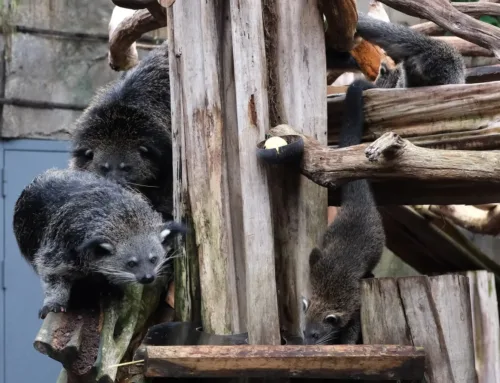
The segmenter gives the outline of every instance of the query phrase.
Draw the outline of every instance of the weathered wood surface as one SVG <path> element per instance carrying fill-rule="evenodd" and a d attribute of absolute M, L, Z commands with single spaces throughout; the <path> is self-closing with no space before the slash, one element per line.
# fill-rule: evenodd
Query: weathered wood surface
<path fill-rule="evenodd" d="M 474 365 L 469 294 L 466 278 L 456 275 L 448 275 L 433 278 L 417 277 L 371 279 L 362 281 L 362 298 L 361 311 L 363 338 L 364 344 L 389 344 L 395 341 L 416 346 L 422 346 L 426 353 L 426 364 L 425 379 L 426 383 L 437 382 L 477 382 Z M 452 292 L 451 298 L 447 297 L 446 292 Z"/>
<path fill-rule="evenodd" d="M 185 242 L 178 238 L 176 244 L 180 257 L 174 260 L 175 284 L 175 316 L 178 321 L 201 321 L 201 305 L 199 263 L 196 248 L 196 239 L 194 229 L 185 235 Z M 185 222 L 189 227 L 193 227 L 193 222 L 191 218 L 191 210 L 188 187 L 186 149 L 183 122 L 184 115 L 183 108 L 183 101 L 181 97 L 172 97 L 171 102 L 172 126 L 172 144 L 174 179 L 173 185 L 174 217 L 177 221 Z M 167 23 L 171 40 L 169 47 L 169 62 L 171 94 L 182 94 L 183 79 L 180 75 L 181 70 L 178 66 L 179 62 L 175 55 L 173 40 L 175 36 L 173 12 L 170 8 L 167 12 Z"/>
<path fill-rule="evenodd" d="M 498 305 L 494 274 L 483 271 L 471 271 L 466 273 L 468 279 L 470 290 L 470 297 L 473 314 L 472 316 L 475 351 L 475 366 L 478 377 L 478 383 L 483 383 L 496 382 L 500 380 L 500 333 Z"/>
<path fill-rule="evenodd" d="M 267 54 L 270 83 L 270 118 L 273 124 L 284 121 L 301 127 L 302 131 L 317 138 L 321 143 L 326 143 L 327 117 L 325 98 L 326 91 L 325 76 L 325 63 L 322 55 L 318 56 L 312 53 L 324 51 L 324 34 L 320 14 L 314 1 L 309 2 L 281 0 L 274 0 L 266 3 L 265 16 Z M 319 237 L 327 226 L 327 191 L 300 174 L 296 169 L 277 166 L 268 168 L 269 187 L 272 198 L 275 247 L 277 254 L 277 277 L 279 294 L 281 327 L 293 334 L 300 335 L 300 318 L 302 314 L 301 294 L 306 293 L 308 277 L 308 258 L 310 250 L 316 245 Z M 290 29 L 296 31 L 293 35 L 289 34 Z"/>
<path fill-rule="evenodd" d="M 498 184 L 500 175 L 500 153 L 493 151 L 454 151 L 422 148 L 416 146 L 392 132 L 388 132 L 369 145 L 363 144 L 347 148 L 335 149 L 322 145 L 312 137 L 301 135 L 304 142 L 304 152 L 300 166 L 301 172 L 316 183 L 325 187 L 335 187 L 349 180 L 367 178 L 378 181 L 395 179 L 394 178 L 432 183 L 446 182 L 451 183 L 485 183 Z M 274 136 L 280 136 L 289 134 L 296 135 L 300 134 L 285 124 L 270 129 L 270 134 Z"/>
<path fill-rule="evenodd" d="M 247 313 L 247 330 L 249 334 L 249 344 L 281 344 L 279 325 L 277 294 L 275 275 L 275 257 L 271 207 L 265 165 L 259 162 L 255 153 L 255 144 L 263 140 L 269 125 L 269 110 L 267 88 L 267 66 L 265 50 L 262 1 L 230 0 L 230 6 L 234 64 L 237 119 L 232 129 L 237 129 L 238 137 L 240 176 L 240 190 L 242 201 L 241 211 L 243 231 L 232 241 L 241 241 L 243 245 L 246 273 Z"/>
<path fill-rule="evenodd" d="M 496 131 L 500 126 L 497 121 L 500 114 L 500 81 L 488 83 L 478 84 L 452 85 L 406 89 L 373 89 L 364 92 L 365 98 L 365 131 L 364 140 L 372 141 L 388 131 L 393 131 L 403 137 L 408 137 L 416 144 L 423 146 L 446 148 L 472 149 L 476 146 L 481 149 L 491 149 L 500 147 L 500 137 Z M 343 96 L 329 96 L 328 101 L 328 110 L 329 144 L 338 143 L 338 134 L 343 113 Z M 471 139 L 477 137 L 477 142 Z"/>
<path fill-rule="evenodd" d="M 450 3 L 446 0 L 422 0 L 418 1 L 406 0 L 381 0 L 381 2 L 397 10 L 410 15 L 426 19 L 435 23 L 444 29 L 448 30 L 454 35 L 488 49 L 494 53 L 495 57 L 500 58 L 500 30 L 494 26 L 480 21 L 459 11 Z M 452 20 L 455 22 L 448 22 Z"/>
<path fill-rule="evenodd" d="M 419 272 L 427 274 L 431 273 L 462 272 L 477 269 L 485 269 L 500 275 L 500 264 L 473 246 L 454 226 L 449 224 L 439 216 L 432 217 L 420 214 L 420 207 L 416 210 L 410 207 L 402 206 L 385 206 L 379 208 L 386 231 L 387 247 Z"/>
<path fill-rule="evenodd" d="M 500 65 L 495 64 L 493 65 L 488 65 L 470 68 L 467 69 L 467 80 L 466 78 L 467 83 L 478 83 L 494 81 L 500 81 Z"/>
<path fill-rule="evenodd" d="M 226 377 L 236 376 L 255 377 L 309 377 L 337 379 L 342 378 L 358 379 L 362 378 L 381 379 L 417 379 L 422 378 L 425 360 L 425 352 L 420 348 L 396 345 L 381 346 L 377 345 L 361 346 L 344 345 L 334 346 L 265 346 L 210 346 L 146 347 L 145 374 L 149 377 Z"/>
<path fill-rule="evenodd" d="M 174 117 L 172 122 L 177 132 L 175 154 L 181 153 L 186 162 L 182 168 L 182 178 L 187 180 L 187 186 L 177 186 L 177 193 L 182 192 L 181 200 L 188 204 L 187 210 L 192 216 L 194 229 L 196 236 L 195 254 L 187 254 L 189 260 L 192 256 L 199 261 L 201 291 L 202 320 L 205 331 L 221 334 L 231 333 L 238 318 L 238 308 L 234 306 L 232 296 L 236 290 L 233 251 L 227 193 L 226 158 L 223 144 L 226 127 L 222 118 L 222 99 L 221 95 L 223 70 L 218 52 L 221 44 L 221 18 L 216 16 L 219 9 L 216 2 L 198 2 L 190 3 L 178 1 L 168 10 L 173 13 L 168 19 L 173 21 L 169 36 L 170 60 L 172 69 L 170 73 L 172 94 L 176 94 L 172 108 Z M 177 159 L 177 173 L 180 166 Z M 185 280 L 181 283 L 189 283 Z"/>

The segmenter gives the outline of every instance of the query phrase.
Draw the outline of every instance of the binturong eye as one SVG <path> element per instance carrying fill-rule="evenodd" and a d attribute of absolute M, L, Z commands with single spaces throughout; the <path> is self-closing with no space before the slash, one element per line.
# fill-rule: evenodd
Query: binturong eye
<path fill-rule="evenodd" d="M 335 326 L 339 325 L 340 321 L 340 317 L 338 315 L 332 314 L 330 314 L 325 317 L 324 322 L 329 324 L 333 326 Z"/>
<path fill-rule="evenodd" d="M 128 267 L 133 268 L 137 266 L 137 262 L 132 260 L 131 262 L 130 260 L 127 264 Z"/>
<path fill-rule="evenodd" d="M 150 262 L 153 264 L 156 264 L 158 260 L 158 257 L 154 256 L 150 258 Z"/>

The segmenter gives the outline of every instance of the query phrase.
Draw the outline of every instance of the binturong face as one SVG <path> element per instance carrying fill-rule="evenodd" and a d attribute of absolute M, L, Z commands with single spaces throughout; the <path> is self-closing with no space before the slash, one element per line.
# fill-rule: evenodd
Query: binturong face
<path fill-rule="evenodd" d="M 318 297 L 313 296 L 311 299 L 302 298 L 303 308 L 305 315 L 304 343 L 308 345 L 320 345 L 335 344 L 340 334 L 341 329 L 346 325 L 350 318 L 344 313 L 332 310 Z"/>
<path fill-rule="evenodd" d="M 147 284 L 153 283 L 163 272 L 168 259 L 166 255 L 170 252 L 175 235 L 185 232 L 185 227 L 179 223 L 169 222 L 156 233 L 142 233 L 120 241 L 113 241 L 108 238 L 95 237 L 85 242 L 79 249 L 90 254 L 92 270 L 105 276 L 111 282 L 118 285 L 134 283 Z"/>

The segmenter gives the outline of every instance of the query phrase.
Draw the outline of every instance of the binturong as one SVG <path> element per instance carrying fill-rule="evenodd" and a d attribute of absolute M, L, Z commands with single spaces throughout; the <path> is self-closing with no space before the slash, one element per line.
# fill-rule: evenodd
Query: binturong
<path fill-rule="evenodd" d="M 382 62 L 379 69 L 379 73 L 375 83 L 377 87 L 386 88 L 405 88 L 454 84 L 464 84 L 466 79 L 466 69 L 464 60 L 460 52 L 446 42 L 430 38 L 405 26 L 382 21 L 365 14 L 359 14 L 357 26 L 357 34 L 364 39 L 380 46 L 398 64 L 394 69 L 390 69 L 386 62 Z"/>
<path fill-rule="evenodd" d="M 89 171 L 111 179 L 121 184 L 129 186 L 146 196 L 157 211 L 161 212 L 165 220 L 172 220 L 172 189 L 173 179 L 171 133 L 171 120 L 168 48 L 165 42 L 147 55 L 138 65 L 122 75 L 120 79 L 100 89 L 77 121 L 72 134 L 73 149 L 70 167 Z"/>
<path fill-rule="evenodd" d="M 143 196 L 114 182 L 88 172 L 73 170 L 59 170 L 51 169 L 38 176 L 25 188 L 16 202 L 13 221 L 14 233 L 22 255 L 41 278 L 44 295 L 43 307 L 39 311 L 40 318 L 44 318 L 49 312 L 63 312 L 67 310 L 71 288 L 74 282 L 93 275 L 104 276 L 111 284 L 119 286 L 132 283 L 147 284 L 153 283 L 158 276 L 166 272 L 164 267 L 167 263 L 167 252 L 171 249 L 175 235 L 185 231 L 184 226 L 175 222 L 164 222 L 161 215 L 153 209 Z"/>
<path fill-rule="evenodd" d="M 338 215 L 324 234 L 319 247 L 313 249 L 309 257 L 311 295 L 309 299 L 303 298 L 303 308 L 305 315 L 304 343 L 309 344 L 356 344 L 360 334 L 360 280 L 371 275 L 372 271 L 379 261 L 384 247 L 385 237 L 381 219 L 371 192 L 369 183 L 365 180 L 355 180 L 341 186 L 341 204 Z M 341 147 L 359 144 L 363 133 L 363 90 L 375 87 L 365 80 L 357 80 L 350 85 L 346 93 L 344 118 L 342 123 L 339 141 Z"/>

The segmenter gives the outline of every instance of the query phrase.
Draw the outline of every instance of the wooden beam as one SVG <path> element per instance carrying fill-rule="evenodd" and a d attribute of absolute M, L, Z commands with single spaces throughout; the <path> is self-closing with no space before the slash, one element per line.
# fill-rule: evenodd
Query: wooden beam
<path fill-rule="evenodd" d="M 294 377 L 339 379 L 343 378 L 356 379 L 384 379 L 395 380 L 404 379 L 409 380 L 422 378 L 425 361 L 425 354 L 422 348 L 394 345 L 381 346 L 377 345 L 361 346 L 344 345 L 334 346 L 288 346 L 186 346 L 156 347 L 150 346 L 146 348 L 145 373 L 146 377 L 217 377 Z"/>
<path fill-rule="evenodd" d="M 489 65 L 477 67 L 467 68 L 467 77 L 466 79 L 467 83 L 480 83 L 496 81 L 500 81 L 500 64 L 494 65 Z"/>
<path fill-rule="evenodd" d="M 494 53 L 495 57 L 500 58 L 500 30 L 494 26 L 480 21 L 459 11 L 446 0 L 422 0 L 418 1 L 406 0 L 379 0 L 388 6 L 404 13 L 426 19 L 434 22 L 442 28 L 449 31 L 453 34 L 466 40 L 488 49 Z M 453 22 L 448 21 L 453 20 Z"/>
<path fill-rule="evenodd" d="M 499 144 L 497 130 L 500 126 L 498 122 L 500 115 L 500 81 L 490 83 L 451 85 L 405 89 L 372 89 L 364 92 L 365 98 L 365 133 L 362 141 L 372 141 L 388 131 L 393 131 L 405 138 L 409 138 L 417 145 L 450 149 L 492 149 Z M 344 103 L 344 96 L 329 96 L 328 101 L 328 144 L 336 144 L 338 140 L 338 134 L 343 115 Z"/>
<path fill-rule="evenodd" d="M 314 2 L 279 0 L 266 1 L 265 18 L 266 41 L 269 78 L 269 90 L 270 118 L 273 124 L 283 120 L 300 127 L 304 133 L 316 137 L 326 145 L 327 115 L 325 100 L 326 87 L 324 55 L 314 55 L 314 60 L 311 52 L 323 52 L 325 44 L 325 39 L 321 15 Z M 302 313 L 301 295 L 306 292 L 308 277 L 308 258 L 310 250 L 316 245 L 319 234 L 323 232 L 327 225 L 327 191 L 306 178 L 294 169 L 285 169 L 281 167 L 268 167 L 270 193 L 272 197 L 274 237 L 275 241 L 277 274 L 280 306 L 280 324 L 282 329 L 293 335 L 301 335 L 300 320 Z M 334 7 L 330 12 L 342 12 Z M 347 0 L 346 5 L 357 8 Z M 294 34 L 290 36 L 289 30 L 295 30 Z M 336 2 L 324 1 L 329 4 Z"/>
<path fill-rule="evenodd" d="M 269 109 L 267 87 L 267 60 L 266 62 L 262 1 L 230 0 L 230 6 L 237 119 L 233 128 L 238 132 L 237 140 L 239 151 L 241 207 L 243 230 L 232 241 L 240 241 L 243 245 L 246 273 L 247 311 L 247 327 L 250 344 L 281 344 L 279 327 L 278 306 L 275 273 L 275 254 L 270 199 L 265 166 L 257 160 L 254 147 L 248 144 L 262 141 L 269 126 Z M 206 188 L 205 193 L 212 189 Z"/>
<path fill-rule="evenodd" d="M 496 382 L 500 380 L 500 332 L 499 317 L 497 295 L 495 285 L 495 278 L 493 274 L 483 270 L 478 271 L 471 271 L 466 273 L 468 279 L 470 290 L 470 297 L 473 314 L 472 318 L 473 322 L 473 330 L 475 349 L 475 366 L 478 377 L 478 383 Z"/>

